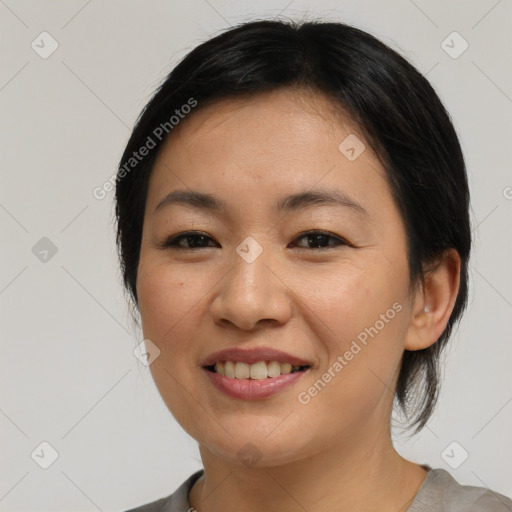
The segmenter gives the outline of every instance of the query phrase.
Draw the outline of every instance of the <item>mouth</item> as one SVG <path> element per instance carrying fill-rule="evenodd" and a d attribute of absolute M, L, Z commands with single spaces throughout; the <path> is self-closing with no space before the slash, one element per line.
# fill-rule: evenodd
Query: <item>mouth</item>
<path fill-rule="evenodd" d="M 211 354 L 201 361 L 200 365 L 209 382 L 218 390 L 229 397 L 244 400 L 256 400 L 269 398 L 291 387 L 304 377 L 313 367 L 313 363 L 288 353 L 269 347 L 263 347 L 243 348 L 239 346 L 227 348 Z"/>
<path fill-rule="evenodd" d="M 301 365 L 293 365 L 290 363 L 284 363 L 274 360 L 262 360 L 252 364 L 239 361 L 226 360 L 228 361 L 219 361 L 214 364 L 203 366 L 204 370 L 232 379 L 244 379 L 259 380 L 270 379 L 293 373 L 306 372 L 311 366 L 307 364 Z"/>

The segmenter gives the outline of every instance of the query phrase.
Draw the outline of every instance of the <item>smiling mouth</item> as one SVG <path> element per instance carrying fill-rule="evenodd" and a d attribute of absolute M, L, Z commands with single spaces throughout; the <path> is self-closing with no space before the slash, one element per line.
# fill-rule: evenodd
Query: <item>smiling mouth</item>
<path fill-rule="evenodd" d="M 238 361 L 228 361 L 216 362 L 214 365 L 204 366 L 206 370 L 229 378 L 240 379 L 262 380 L 277 377 L 288 374 L 302 372 L 310 368 L 310 365 L 295 366 L 288 363 L 281 363 L 277 361 L 260 361 L 254 364 L 250 364 Z"/>

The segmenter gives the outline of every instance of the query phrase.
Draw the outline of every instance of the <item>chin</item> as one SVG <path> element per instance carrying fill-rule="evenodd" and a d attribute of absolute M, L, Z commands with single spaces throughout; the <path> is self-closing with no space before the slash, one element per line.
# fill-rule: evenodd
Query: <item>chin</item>
<path fill-rule="evenodd" d="M 306 457 L 315 450 L 315 439 L 304 439 L 304 428 L 290 429 L 279 431 L 280 426 L 276 427 L 287 415 L 283 415 L 277 422 L 273 417 L 272 422 L 268 421 L 259 424 L 254 418 L 248 418 L 249 421 L 239 423 L 231 429 L 229 424 L 225 425 L 227 431 L 231 433 L 231 436 L 221 428 L 202 432 L 187 432 L 197 440 L 202 450 L 205 449 L 213 453 L 217 457 L 243 467 L 270 467 L 284 465 Z"/>

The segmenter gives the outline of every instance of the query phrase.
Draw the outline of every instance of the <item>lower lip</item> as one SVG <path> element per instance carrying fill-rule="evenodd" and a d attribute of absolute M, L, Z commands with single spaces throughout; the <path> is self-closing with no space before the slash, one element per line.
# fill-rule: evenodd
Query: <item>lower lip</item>
<path fill-rule="evenodd" d="M 247 400 L 254 400 L 263 399 L 273 395 L 283 390 L 298 381 L 308 370 L 286 374 L 275 377 L 258 380 L 254 379 L 243 379 L 229 378 L 214 372 L 208 370 L 204 370 L 215 387 L 227 395 L 231 397 Z"/>

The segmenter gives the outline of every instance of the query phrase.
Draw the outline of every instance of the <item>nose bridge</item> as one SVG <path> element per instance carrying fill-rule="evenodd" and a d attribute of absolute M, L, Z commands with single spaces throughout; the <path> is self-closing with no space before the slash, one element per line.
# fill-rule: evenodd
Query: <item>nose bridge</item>
<path fill-rule="evenodd" d="M 274 320 L 278 323 L 285 322 L 290 313 L 289 297 L 286 292 L 287 288 L 276 275 L 278 271 L 272 267 L 277 266 L 269 248 L 264 249 L 254 237 L 247 237 L 236 248 L 232 258 L 232 267 L 223 280 L 218 294 L 212 306 L 212 311 L 217 321 L 228 321 L 244 329 L 251 329 L 261 320 Z"/>
<path fill-rule="evenodd" d="M 264 250 L 262 245 L 253 237 L 247 237 L 243 242 L 238 245 L 235 251 L 237 255 L 233 258 L 234 272 L 232 283 L 235 287 L 239 287 L 242 294 L 241 300 L 247 293 L 249 296 L 257 295 L 261 296 L 269 292 L 269 287 L 271 287 L 269 265 L 271 265 L 271 250 L 267 245 Z"/>

